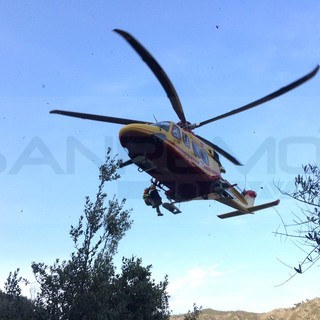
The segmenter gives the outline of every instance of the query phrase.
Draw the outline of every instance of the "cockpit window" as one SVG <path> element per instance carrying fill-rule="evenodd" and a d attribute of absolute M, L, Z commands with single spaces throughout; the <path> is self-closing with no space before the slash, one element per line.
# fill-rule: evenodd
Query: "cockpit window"
<path fill-rule="evenodd" d="M 163 121 L 165 122 L 159 122 L 152 125 L 155 126 L 156 126 L 160 128 L 165 130 L 165 131 L 169 132 L 170 126 L 170 122 L 169 122 Z"/>
<path fill-rule="evenodd" d="M 174 124 L 172 130 L 172 134 L 176 139 L 180 140 L 181 138 L 181 133 L 179 127 L 175 125 Z"/>

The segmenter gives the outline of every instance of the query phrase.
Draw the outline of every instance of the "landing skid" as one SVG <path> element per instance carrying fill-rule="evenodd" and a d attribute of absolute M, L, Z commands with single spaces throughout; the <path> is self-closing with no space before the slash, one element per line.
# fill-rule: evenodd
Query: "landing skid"
<path fill-rule="evenodd" d="M 243 211 L 239 210 L 238 210 L 224 214 L 218 215 L 219 218 L 223 219 L 227 218 L 234 217 L 247 214 L 254 214 L 254 211 L 257 211 L 272 207 L 278 205 L 280 202 L 280 200 L 276 200 L 276 201 L 271 202 L 260 205 L 254 206 L 249 208 L 245 208 Z"/>
<path fill-rule="evenodd" d="M 177 214 L 182 212 L 172 203 L 163 203 L 162 206 L 166 209 L 174 214 Z"/>

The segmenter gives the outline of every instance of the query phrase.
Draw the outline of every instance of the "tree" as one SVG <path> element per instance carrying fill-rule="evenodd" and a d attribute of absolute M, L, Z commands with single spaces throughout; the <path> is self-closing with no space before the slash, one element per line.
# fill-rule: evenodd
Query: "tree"
<path fill-rule="evenodd" d="M 110 302 L 115 312 L 114 319 L 122 319 L 131 320 L 148 319 L 152 320 L 169 319 L 168 302 L 169 297 L 166 292 L 166 290 L 168 283 L 167 277 L 161 282 L 157 284 L 154 280 L 151 279 L 151 266 L 143 267 L 141 259 L 131 258 L 123 258 L 122 263 L 122 273 L 117 275 L 114 279 L 112 292 L 114 292 Z"/>
<path fill-rule="evenodd" d="M 35 320 L 34 313 L 34 307 L 32 302 L 26 298 L 22 296 L 16 296 L 10 295 L 0 291 L 0 320 Z"/>
<path fill-rule="evenodd" d="M 152 319 L 156 320 L 169 319 L 167 285 L 167 278 L 158 284 L 151 278 L 151 266 L 143 267 L 141 258 L 122 259 L 122 272 L 117 274 L 113 261 L 119 242 L 130 228 L 132 224 L 130 217 L 130 210 L 124 210 L 125 200 L 119 201 L 114 197 L 105 205 L 107 194 L 103 191 L 106 183 L 118 179 L 120 175 L 116 172 L 121 162 L 110 158 L 109 151 L 106 163 L 100 167 L 100 182 L 96 196 L 93 202 L 86 196 L 84 212 L 80 217 L 76 226 L 71 226 L 70 233 L 75 249 L 71 254 L 70 259 L 66 261 L 57 260 L 50 266 L 43 263 L 32 262 L 32 269 L 39 286 L 39 291 L 34 302 L 36 310 L 36 319 L 44 320 L 109 319 Z"/>
<path fill-rule="evenodd" d="M 18 268 L 13 272 L 14 273 L 10 272 L 8 277 L 5 283 L 5 287 L 4 287 L 6 295 L 12 295 L 17 297 L 21 296 L 21 289 L 19 284 L 22 282 L 26 285 L 28 284 L 28 281 L 27 280 L 23 278 L 18 276 L 19 272 L 20 269 Z"/>
<path fill-rule="evenodd" d="M 28 281 L 19 276 L 19 269 L 13 272 L 14 273 L 10 272 L 5 284 L 4 288 L 5 292 L 0 292 L 0 320 L 9 320 L 13 319 L 18 320 L 30 320 L 34 319 L 34 310 L 32 302 L 27 299 L 21 295 L 20 283 L 28 284 Z"/>
<path fill-rule="evenodd" d="M 200 316 L 202 311 L 202 307 L 200 306 L 199 308 L 194 302 L 193 307 L 193 311 L 191 311 L 189 310 L 187 314 L 184 316 L 184 320 L 195 320 L 199 319 Z"/>
<path fill-rule="evenodd" d="M 281 193 L 294 199 L 300 204 L 299 209 L 299 213 L 293 213 L 293 218 L 291 223 L 287 223 L 283 222 L 285 232 L 276 232 L 276 234 L 285 236 L 294 239 L 296 243 L 304 252 L 304 257 L 293 269 L 295 272 L 290 278 L 297 274 L 301 274 L 307 270 L 317 262 L 320 258 L 320 170 L 317 165 L 308 164 L 308 165 L 303 166 L 303 175 L 298 174 L 295 178 L 295 190 L 291 192 L 284 191 L 278 188 L 281 192 Z"/>

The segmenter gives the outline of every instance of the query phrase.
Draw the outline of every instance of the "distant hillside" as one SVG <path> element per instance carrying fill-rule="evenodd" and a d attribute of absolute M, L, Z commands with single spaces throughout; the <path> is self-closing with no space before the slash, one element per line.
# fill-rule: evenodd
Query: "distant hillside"
<path fill-rule="evenodd" d="M 282 309 L 276 309 L 270 312 L 264 313 L 254 313 L 242 311 L 230 311 L 226 312 L 209 309 L 204 309 L 199 319 L 200 320 L 320 320 L 320 298 L 311 300 L 307 301 L 296 304 L 295 307 Z M 172 320 L 183 320 L 184 315 L 177 315 L 170 318 Z"/>

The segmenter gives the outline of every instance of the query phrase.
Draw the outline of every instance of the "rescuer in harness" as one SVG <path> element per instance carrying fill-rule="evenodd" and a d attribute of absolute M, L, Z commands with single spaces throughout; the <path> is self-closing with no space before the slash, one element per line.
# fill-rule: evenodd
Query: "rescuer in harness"
<path fill-rule="evenodd" d="M 163 216 L 159 208 L 162 203 L 162 200 L 156 188 L 156 186 L 153 182 L 152 185 L 148 188 L 145 189 L 143 194 L 143 198 L 147 206 L 151 206 L 156 209 L 158 216 Z"/>

